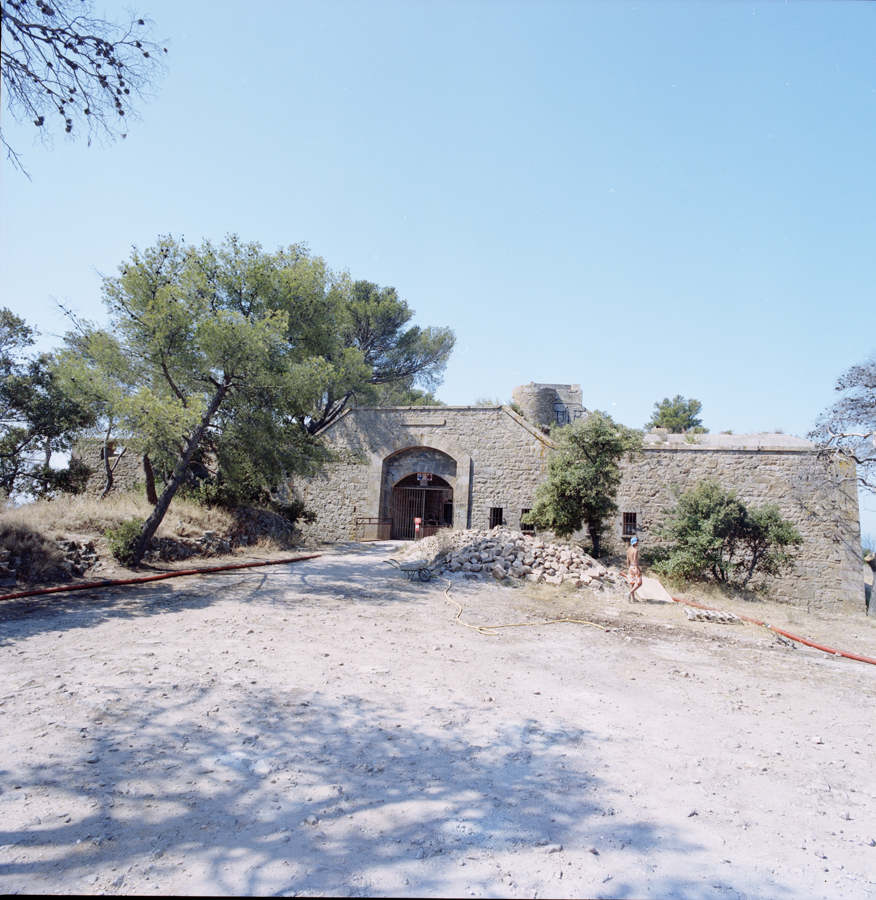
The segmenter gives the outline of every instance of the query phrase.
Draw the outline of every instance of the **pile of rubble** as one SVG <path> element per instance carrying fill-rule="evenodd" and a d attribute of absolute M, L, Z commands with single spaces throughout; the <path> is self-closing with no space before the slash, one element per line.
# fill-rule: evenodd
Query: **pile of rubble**
<path fill-rule="evenodd" d="M 68 581 L 73 577 L 80 577 L 88 570 L 98 564 L 99 560 L 93 541 L 81 542 L 70 540 L 47 541 L 48 554 L 36 550 L 32 547 L 15 556 L 9 548 L 0 548 L 0 587 L 11 587 L 19 583 L 26 583 L 47 581 Z M 57 548 L 57 554 L 51 550 L 52 545 Z"/>
<path fill-rule="evenodd" d="M 81 542 L 73 540 L 57 540 L 55 542 L 59 549 L 64 555 L 64 560 L 59 564 L 63 571 L 70 577 L 80 577 L 88 570 L 99 564 L 99 558 L 93 541 Z"/>
<path fill-rule="evenodd" d="M 533 535 L 498 527 L 490 530 L 444 531 L 415 543 L 402 554 L 407 559 L 423 558 L 431 561 L 436 573 L 480 573 L 501 580 L 507 578 L 525 579 L 535 583 L 544 582 L 557 585 L 570 582 L 573 586 L 621 590 L 626 587 L 626 582 L 616 567 L 606 567 L 573 544 L 548 543 Z"/>
<path fill-rule="evenodd" d="M 148 561 L 160 560 L 167 561 L 174 561 L 186 559 L 195 556 L 212 556 L 228 554 L 231 550 L 231 541 L 218 535 L 212 531 L 205 531 L 202 535 L 196 538 L 153 538 L 144 557 Z"/>
<path fill-rule="evenodd" d="M 282 546 L 295 546 L 297 534 L 294 527 L 287 519 L 271 511 L 246 507 L 234 511 L 235 521 L 231 529 L 223 534 L 208 530 L 198 536 L 170 538 L 153 538 L 144 559 L 148 560 L 177 561 L 195 557 L 209 557 L 229 554 L 233 548 L 255 545 L 262 536 L 271 538 Z"/>
<path fill-rule="evenodd" d="M 235 510 L 235 523 L 233 527 L 234 534 L 232 540 L 234 545 L 245 546 L 257 543 L 260 537 L 268 536 L 272 538 L 281 544 L 292 546 L 296 543 L 296 529 L 287 519 L 276 513 L 266 510 L 247 507 L 242 507 Z"/>

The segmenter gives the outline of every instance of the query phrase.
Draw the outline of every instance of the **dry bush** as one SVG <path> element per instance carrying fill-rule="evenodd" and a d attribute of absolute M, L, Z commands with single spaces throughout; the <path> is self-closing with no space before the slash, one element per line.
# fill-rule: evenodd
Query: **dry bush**
<path fill-rule="evenodd" d="M 63 567 L 65 557 L 63 552 L 41 532 L 15 522 L 9 522 L 4 515 L 0 523 L 0 549 L 9 550 L 11 567 L 15 569 L 19 580 L 31 582 L 41 582 L 61 580 L 68 576 Z"/>

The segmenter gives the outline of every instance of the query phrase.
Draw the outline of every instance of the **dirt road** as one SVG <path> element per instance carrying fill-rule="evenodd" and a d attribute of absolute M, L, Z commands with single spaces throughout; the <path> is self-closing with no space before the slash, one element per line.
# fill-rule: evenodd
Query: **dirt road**
<path fill-rule="evenodd" d="M 764 629 L 688 621 L 681 607 L 632 606 L 603 595 L 455 579 L 450 596 L 462 603 L 464 623 L 515 623 L 569 615 L 609 628 L 569 624 L 509 628 L 492 637 L 457 623 L 442 582 L 409 584 L 381 560 L 394 548 L 384 543 L 295 565 L 22 601 L 0 607 L 0 888 L 3 892 L 106 893 L 715 898 L 876 898 L 875 667 L 777 645 Z M 862 618 L 849 625 L 873 656 L 873 622 Z"/>

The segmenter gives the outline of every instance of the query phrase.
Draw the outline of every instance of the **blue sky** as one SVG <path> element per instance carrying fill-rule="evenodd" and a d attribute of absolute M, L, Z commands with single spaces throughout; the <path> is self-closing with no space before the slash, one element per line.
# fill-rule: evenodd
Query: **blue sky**
<path fill-rule="evenodd" d="M 137 8 L 154 21 L 154 37 L 169 40 L 168 72 L 125 141 L 105 146 L 56 138 L 52 150 L 33 143 L 33 129 L 3 116 L 4 135 L 21 153 L 32 180 L 0 163 L 0 301 L 46 333 L 44 347 L 66 328 L 52 300 L 60 299 L 89 319 L 102 319 L 99 273 L 112 274 L 134 245 L 144 248 L 166 233 L 197 242 L 235 232 L 268 248 L 304 241 L 336 269 L 397 289 L 417 312 L 417 323 L 452 326 L 459 340 L 438 396 L 452 405 L 509 396 L 514 385 L 531 381 L 582 383 L 585 406 L 606 410 L 627 425 L 642 426 L 658 400 L 679 393 L 702 401 L 704 424 L 713 431 L 783 431 L 804 436 L 833 397 L 836 377 L 873 353 L 874 264 L 876 260 L 876 5 L 868 3 L 474 2 L 266 2 L 243 9 L 239 3 L 147 0 Z M 876 499 L 862 513 L 863 531 L 876 534 Z M 107 0 L 108 14 L 122 16 L 124 5 Z"/>

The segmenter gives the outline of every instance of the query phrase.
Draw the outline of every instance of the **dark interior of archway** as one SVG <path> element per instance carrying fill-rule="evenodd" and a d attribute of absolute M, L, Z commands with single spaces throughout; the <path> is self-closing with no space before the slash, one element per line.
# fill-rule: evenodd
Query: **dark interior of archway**
<path fill-rule="evenodd" d="M 439 476 L 433 475 L 430 482 L 421 482 L 416 473 L 400 480 L 393 488 L 391 505 L 392 531 L 392 539 L 411 540 L 416 538 L 415 518 L 421 518 L 419 537 L 426 537 L 443 527 L 452 527 L 453 517 L 453 491 L 451 486 Z M 424 483 L 430 485 L 423 488 Z"/>

